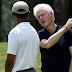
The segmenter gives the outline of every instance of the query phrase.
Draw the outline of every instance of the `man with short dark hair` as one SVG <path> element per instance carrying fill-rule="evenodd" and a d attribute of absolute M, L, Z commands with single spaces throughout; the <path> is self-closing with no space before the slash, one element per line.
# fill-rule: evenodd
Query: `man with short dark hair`
<path fill-rule="evenodd" d="M 28 4 L 26 2 L 22 1 L 17 1 L 17 2 L 13 4 L 12 11 L 12 15 L 16 23 L 16 25 L 10 32 L 8 36 L 8 44 L 7 57 L 5 65 L 5 72 L 35 72 L 37 71 L 33 68 L 36 66 L 36 57 L 38 52 L 39 46 L 39 41 L 40 43 L 38 35 L 35 29 L 31 26 L 30 22 L 27 22 L 27 20 L 29 16 L 30 13 Z"/>

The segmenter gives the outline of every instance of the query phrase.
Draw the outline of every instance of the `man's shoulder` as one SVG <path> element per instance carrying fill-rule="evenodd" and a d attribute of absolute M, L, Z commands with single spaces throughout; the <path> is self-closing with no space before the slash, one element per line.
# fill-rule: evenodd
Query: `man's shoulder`
<path fill-rule="evenodd" d="M 8 33 L 11 34 L 17 34 L 19 31 L 17 27 L 16 26 Z"/>

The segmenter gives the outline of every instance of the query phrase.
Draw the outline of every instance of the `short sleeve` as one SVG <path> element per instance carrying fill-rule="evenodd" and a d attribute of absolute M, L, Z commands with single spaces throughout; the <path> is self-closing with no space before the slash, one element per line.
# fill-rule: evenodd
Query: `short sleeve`
<path fill-rule="evenodd" d="M 18 34 L 15 32 L 10 32 L 8 36 L 8 48 L 7 53 L 11 54 L 16 55 L 16 54 L 18 50 L 19 45 L 18 40 Z"/>

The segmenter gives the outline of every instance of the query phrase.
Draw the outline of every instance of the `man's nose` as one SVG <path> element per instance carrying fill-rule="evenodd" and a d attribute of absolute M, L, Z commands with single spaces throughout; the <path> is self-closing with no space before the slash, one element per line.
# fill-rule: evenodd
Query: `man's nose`
<path fill-rule="evenodd" d="M 40 17 L 41 21 L 43 18 L 41 15 Z"/>

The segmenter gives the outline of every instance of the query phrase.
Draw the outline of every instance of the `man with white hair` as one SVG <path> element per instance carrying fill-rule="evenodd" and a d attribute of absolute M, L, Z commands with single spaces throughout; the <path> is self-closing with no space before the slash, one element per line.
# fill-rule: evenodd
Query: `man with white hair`
<path fill-rule="evenodd" d="M 40 43 L 41 60 L 42 64 L 41 71 L 44 72 L 72 72 L 72 29 L 70 29 L 72 26 L 72 18 L 68 20 L 64 26 L 61 26 L 55 23 L 54 20 L 55 22 L 54 12 L 50 5 L 42 3 L 37 5 L 33 8 L 33 11 L 34 15 L 42 27 L 44 27 L 42 30 L 38 31 L 38 34 L 41 42 Z"/>
<path fill-rule="evenodd" d="M 5 65 L 5 72 L 35 72 L 37 71 L 33 68 L 36 66 L 36 57 L 38 52 L 39 46 L 39 41 L 40 43 L 38 35 L 35 29 L 31 26 L 30 22 L 27 21 L 28 18 L 30 13 L 28 4 L 26 2 L 22 1 L 18 1 L 14 3 L 12 9 L 12 15 L 16 23 L 16 25 L 10 32 L 8 36 L 8 44 L 7 57 Z"/>

